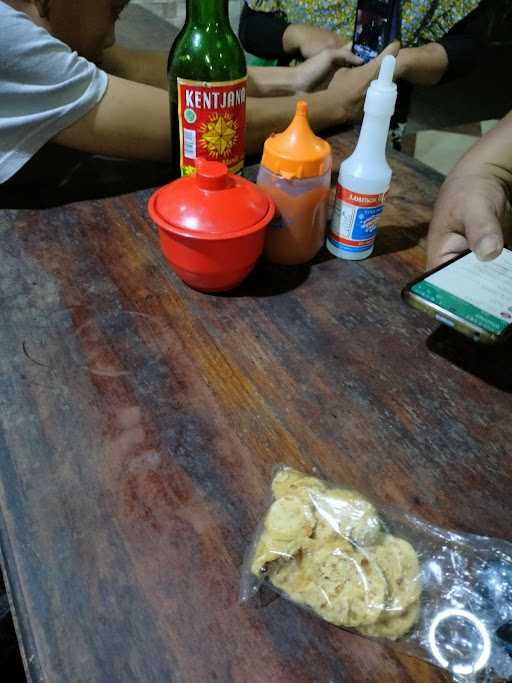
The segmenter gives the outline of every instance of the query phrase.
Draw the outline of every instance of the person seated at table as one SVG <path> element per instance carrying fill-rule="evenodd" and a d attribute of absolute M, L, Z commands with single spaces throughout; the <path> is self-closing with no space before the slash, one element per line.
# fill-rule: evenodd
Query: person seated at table
<path fill-rule="evenodd" d="M 482 47 L 483 20 L 489 20 L 489 14 L 496 6 L 496 0 L 430 0 L 420 3 L 410 0 L 404 0 L 402 4 L 401 34 L 400 39 L 403 46 L 397 58 L 397 75 L 413 84 L 432 85 L 439 82 L 443 77 L 459 75 L 475 65 L 478 61 Z M 306 59 L 317 54 L 327 47 L 335 48 L 344 46 L 351 40 L 357 3 L 338 0 L 314 3 L 309 0 L 245 0 L 240 19 L 239 36 L 243 46 L 251 54 L 287 63 L 295 57 Z"/>
<path fill-rule="evenodd" d="M 506 238 L 512 234 L 512 111 L 498 125 L 479 140 L 456 165 L 446 178 L 436 203 L 427 241 L 427 268 L 434 268 L 469 249 L 473 251 L 480 260 L 493 260 L 502 252 Z"/>
<path fill-rule="evenodd" d="M 115 21 L 128 2 L 123 0 L 4 0 L 0 2 L 0 25 L 3 31 L 0 46 L 0 183 L 7 181 L 48 141 L 84 152 L 123 158 L 170 161 L 171 150 L 166 69 L 168 53 L 134 51 L 115 45 L 114 30 Z M 327 49 L 297 68 L 251 69 L 248 80 L 247 153 L 254 153 L 260 150 L 264 140 L 273 130 L 285 128 L 292 116 L 297 98 L 294 91 L 310 90 L 327 77 L 335 73 L 327 89 L 307 95 L 312 123 L 319 130 L 341 123 L 353 117 L 360 107 L 366 89 L 378 70 L 380 59 L 356 69 L 347 69 L 343 66 L 359 63 L 347 50 Z"/>
<path fill-rule="evenodd" d="M 505 4 L 505 0 L 429 0 L 420 3 L 413 0 L 403 0 L 401 7 L 401 42 L 403 46 L 398 55 L 395 74 L 399 84 L 399 97 L 392 125 L 392 136 L 396 148 L 400 149 L 400 140 L 404 132 L 410 106 L 412 85 L 431 86 L 467 74 L 477 65 L 489 36 L 490 15 L 495 12 L 498 4 Z M 352 35 L 357 2 L 334 0 L 314 2 L 307 0 L 245 0 L 240 19 L 239 36 L 242 44 L 248 53 L 284 64 L 295 58 L 310 58 L 326 47 L 336 48 L 347 44 Z"/>

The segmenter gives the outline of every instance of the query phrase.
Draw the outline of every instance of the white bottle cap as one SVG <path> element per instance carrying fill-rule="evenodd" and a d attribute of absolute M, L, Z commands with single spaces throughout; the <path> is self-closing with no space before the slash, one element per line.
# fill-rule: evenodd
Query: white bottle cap
<path fill-rule="evenodd" d="M 397 87 L 393 80 L 394 71 L 396 62 L 395 56 L 387 55 L 382 61 L 378 79 L 371 82 L 366 96 L 364 108 L 364 112 L 376 116 L 380 116 L 391 117 L 394 112 L 397 96 Z"/>

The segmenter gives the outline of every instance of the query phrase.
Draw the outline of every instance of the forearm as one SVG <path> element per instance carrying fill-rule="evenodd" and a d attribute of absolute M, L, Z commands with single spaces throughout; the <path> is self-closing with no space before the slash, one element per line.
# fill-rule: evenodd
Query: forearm
<path fill-rule="evenodd" d="M 250 97 L 275 97 L 295 94 L 299 89 L 299 80 L 297 76 L 298 73 L 296 67 L 248 67 L 247 95 Z"/>
<path fill-rule="evenodd" d="M 120 78 L 168 90 L 167 69 L 168 52 L 159 51 L 135 51 L 117 45 L 103 53 L 102 68 L 109 73 Z M 248 76 L 247 91 L 249 96 L 264 97 L 294 94 L 298 88 L 295 69 L 286 67 L 253 67 L 248 69 Z"/>
<path fill-rule="evenodd" d="M 396 76 L 412 84 L 426 86 L 431 86 L 439 83 L 448 68 L 448 56 L 446 51 L 443 46 L 438 43 L 431 43 L 417 48 L 407 48 L 401 49 L 397 57 Z"/>
<path fill-rule="evenodd" d="M 53 141 L 68 147 L 87 152 L 123 158 L 136 158 L 168 162 L 171 158 L 169 106 L 167 93 L 160 89 L 128 81 L 115 77 L 110 77 L 107 91 L 101 102 L 87 115 L 58 134 Z M 324 91 L 300 96 L 266 98 L 247 98 L 247 154 L 260 154 L 264 142 L 271 133 L 285 129 L 293 117 L 298 99 L 305 99 L 309 106 L 309 118 L 312 128 L 319 131 L 341 124 L 347 119 L 347 113 L 340 103 L 336 92 Z"/>
<path fill-rule="evenodd" d="M 247 152 L 252 155 L 261 149 L 266 138 L 273 132 L 283 130 L 288 126 L 294 115 L 297 101 L 304 100 L 308 103 L 310 124 L 315 131 L 319 132 L 359 118 L 364 96 L 371 81 L 376 78 L 383 58 L 389 54 L 396 55 L 398 51 L 398 43 L 393 43 L 376 59 L 355 69 L 342 68 L 338 70 L 332 79 L 327 90 L 287 97 L 263 98 L 249 98 L 247 114 Z"/>
<path fill-rule="evenodd" d="M 123 158 L 142 159 L 158 161 L 169 161 L 171 157 L 169 106 L 167 93 L 160 89 L 110 76 L 108 88 L 101 102 L 84 117 L 59 133 L 52 141 L 64 146 L 90 153 Z"/>
<path fill-rule="evenodd" d="M 159 51 L 135 51 L 117 45 L 110 49 L 104 51 L 102 68 L 109 73 L 120 78 L 168 90 L 167 69 L 168 52 Z M 253 67 L 248 69 L 248 76 L 247 91 L 249 96 L 264 97 L 294 94 L 297 89 L 295 71 L 286 67 L 269 68 L 265 67 Z"/>
<path fill-rule="evenodd" d="M 120 78 L 146 84 L 163 89 L 168 90 L 167 69 L 168 51 L 145 51 L 133 50 L 117 45 L 103 52 L 102 68 L 109 73 Z"/>
<path fill-rule="evenodd" d="M 457 164 L 452 173 L 456 173 L 492 175 L 498 178 L 507 185 L 509 192 L 512 191 L 512 112 L 510 112 L 497 126 L 478 141 Z"/>
<path fill-rule="evenodd" d="M 350 39 L 339 35 L 331 31 L 325 30 L 311 25 L 303 24 L 291 24 L 286 27 L 282 36 L 282 43 L 284 52 L 289 56 L 299 55 L 306 58 L 314 55 L 326 48 L 337 48 L 342 47 L 348 43 Z"/>
<path fill-rule="evenodd" d="M 283 33 L 282 40 L 283 49 L 286 54 L 291 56 L 300 52 L 301 42 L 301 36 L 302 26 L 297 24 L 289 24 Z"/>
<path fill-rule="evenodd" d="M 263 98 L 249 98 L 247 108 L 247 154 L 256 154 L 260 152 L 267 137 L 274 132 L 284 130 L 293 118 L 298 100 L 305 100 L 308 104 L 309 109 L 308 113 L 310 124 L 316 132 L 342 124 L 346 117 L 343 108 L 329 90 L 305 95 L 288 97 L 279 97 L 267 99 Z"/>

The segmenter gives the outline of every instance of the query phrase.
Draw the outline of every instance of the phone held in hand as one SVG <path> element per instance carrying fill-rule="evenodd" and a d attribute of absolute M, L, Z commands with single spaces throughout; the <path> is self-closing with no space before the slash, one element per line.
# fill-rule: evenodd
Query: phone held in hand
<path fill-rule="evenodd" d="M 367 62 L 374 58 L 392 41 L 400 38 L 400 0 L 358 0 L 356 14 L 352 48 L 352 52 Z"/>
<path fill-rule="evenodd" d="M 493 261 L 485 262 L 479 261 L 472 252 L 467 252 L 415 280 L 404 288 L 401 296 L 410 306 L 425 312 L 439 321 L 477 341 L 491 344 L 502 341 L 510 337 L 512 330 L 512 251 L 505 248 L 500 256 Z"/>

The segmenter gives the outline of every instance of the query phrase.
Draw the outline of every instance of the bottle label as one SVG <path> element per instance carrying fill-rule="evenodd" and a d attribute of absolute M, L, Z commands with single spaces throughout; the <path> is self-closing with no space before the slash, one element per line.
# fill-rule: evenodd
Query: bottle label
<path fill-rule="evenodd" d="M 182 175 L 192 175 L 195 171 L 195 160 L 199 158 L 224 162 L 233 174 L 241 171 L 244 163 L 245 133 L 246 77 L 235 81 L 225 82 L 211 82 L 195 81 L 178 78 L 178 109 L 180 140 L 180 163 Z"/>
<path fill-rule="evenodd" d="M 377 231 L 377 224 L 383 209 L 387 193 L 369 195 L 352 191 L 338 184 L 337 187 L 335 209 L 328 238 L 331 244 L 341 250 L 352 253 L 365 252 L 373 247 Z"/>

